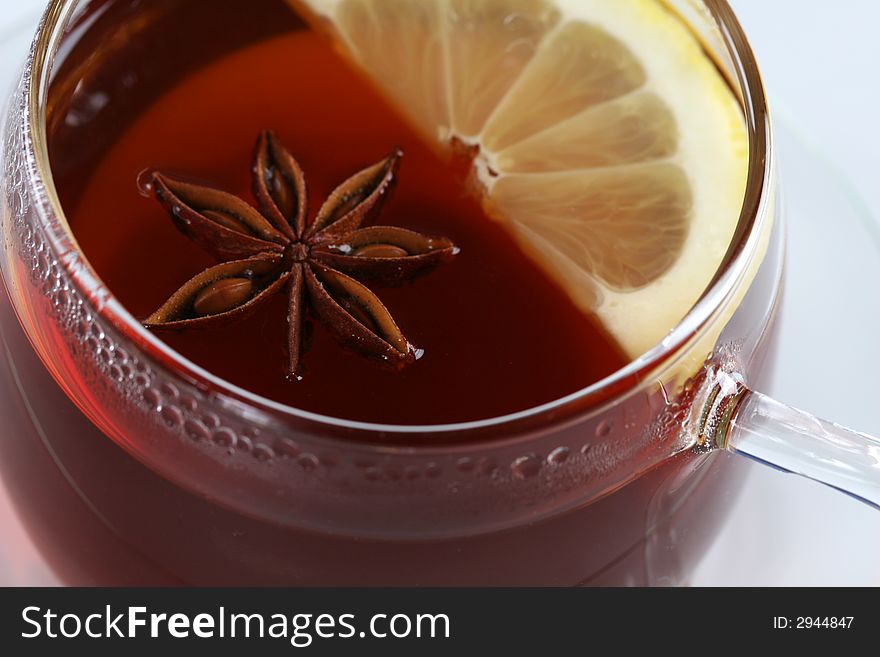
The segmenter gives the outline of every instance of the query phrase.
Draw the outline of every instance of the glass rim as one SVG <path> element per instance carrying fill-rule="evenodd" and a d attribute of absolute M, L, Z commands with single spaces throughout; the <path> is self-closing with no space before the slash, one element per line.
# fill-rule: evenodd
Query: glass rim
<path fill-rule="evenodd" d="M 255 394 L 212 373 L 178 353 L 146 328 L 120 303 L 92 267 L 73 234 L 56 191 L 48 153 L 46 126 L 47 101 L 54 59 L 70 19 L 81 0 L 51 0 L 36 33 L 25 74 L 30 76 L 26 132 L 33 151 L 31 183 L 46 203 L 35 206 L 57 256 L 75 249 L 80 258 L 58 258 L 62 267 L 89 300 L 102 300 L 94 311 L 147 356 L 174 376 L 265 411 L 342 429 L 400 434 L 465 432 L 514 423 L 594 398 L 601 404 L 621 398 L 639 385 L 645 375 L 663 363 L 701 332 L 741 282 L 753 254 L 758 251 L 766 208 L 771 199 L 772 137 L 765 93 L 756 60 L 741 25 L 726 0 L 701 0 L 717 26 L 734 69 L 749 138 L 749 162 L 746 188 L 735 235 L 715 276 L 695 305 L 657 344 L 617 371 L 590 385 L 549 402 L 512 413 L 484 419 L 444 424 L 408 425 L 358 421 L 314 413 Z"/>

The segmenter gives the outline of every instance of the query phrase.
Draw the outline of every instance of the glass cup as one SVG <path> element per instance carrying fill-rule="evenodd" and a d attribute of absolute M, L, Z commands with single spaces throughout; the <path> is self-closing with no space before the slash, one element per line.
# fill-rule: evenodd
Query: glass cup
<path fill-rule="evenodd" d="M 561 400 L 503 417 L 450 425 L 400 426 L 347 421 L 288 408 L 240 389 L 187 361 L 146 330 L 114 298 L 79 251 L 54 188 L 47 149 L 49 131 L 63 115 L 49 89 L 63 75 L 76 76 L 55 64 L 106 2 L 51 1 L 8 107 L 3 135 L 2 277 L 7 297 L 0 304 L 0 334 L 4 349 L 0 371 L 0 473 L 31 537 L 62 582 L 78 584 L 508 585 L 673 584 L 684 582 L 717 531 L 741 483 L 739 452 L 827 483 L 874 504 L 880 503 L 877 441 L 780 405 L 755 391 L 772 365 L 773 321 L 780 297 L 784 243 L 770 122 L 757 66 L 738 22 L 724 0 L 670 2 L 699 35 L 741 99 L 750 137 L 750 166 L 740 222 L 725 260 L 701 300 L 660 343 L 618 372 Z M 180 6 L 181 0 L 161 0 L 146 8 L 128 3 L 147 23 Z"/>

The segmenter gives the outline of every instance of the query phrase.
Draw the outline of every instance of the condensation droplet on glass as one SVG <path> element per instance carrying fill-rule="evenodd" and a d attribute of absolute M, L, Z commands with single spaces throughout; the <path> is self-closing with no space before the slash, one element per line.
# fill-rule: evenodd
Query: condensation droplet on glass
<path fill-rule="evenodd" d="M 609 435 L 612 431 L 614 427 L 614 424 L 612 420 L 606 420 L 601 421 L 597 427 L 595 431 L 595 435 L 600 438 L 603 438 Z"/>
<path fill-rule="evenodd" d="M 517 458 L 512 462 L 511 467 L 512 472 L 518 477 L 522 479 L 530 478 L 536 476 L 539 472 L 541 468 L 541 461 L 534 453 Z"/>
<path fill-rule="evenodd" d="M 570 448 L 562 446 L 551 451 L 547 458 L 548 465 L 559 465 L 567 461 L 570 455 Z"/>
<path fill-rule="evenodd" d="M 497 464 L 494 460 L 488 457 L 483 457 L 485 458 L 480 459 L 478 467 L 480 472 L 485 475 L 491 475 L 497 472 L 498 469 Z"/>
<path fill-rule="evenodd" d="M 463 457 L 458 460 L 456 465 L 458 470 L 463 473 L 468 473 L 473 471 L 475 467 L 475 463 L 473 459 L 469 457 Z"/>
<path fill-rule="evenodd" d="M 385 467 L 384 474 L 385 478 L 389 481 L 395 482 L 396 481 L 400 481 L 403 476 L 402 470 L 398 467 L 393 465 L 389 465 Z"/>
<path fill-rule="evenodd" d="M 168 398 L 173 400 L 177 400 L 180 395 L 178 388 L 173 384 L 169 382 L 165 382 L 161 384 L 160 389 L 163 395 Z"/>
<path fill-rule="evenodd" d="M 252 454 L 258 461 L 265 462 L 272 461 L 276 455 L 270 446 L 263 444 L 257 444 L 253 446 Z"/>
<path fill-rule="evenodd" d="M 238 442 L 238 438 L 233 430 L 225 427 L 221 427 L 215 431 L 212 436 L 212 440 L 218 445 L 224 447 L 234 447 Z"/>
<path fill-rule="evenodd" d="M 143 392 L 143 397 L 146 402 L 158 410 L 161 406 L 162 399 L 159 391 L 154 388 L 148 388 Z"/>
<path fill-rule="evenodd" d="M 183 422 L 184 417 L 182 411 L 175 406 L 164 406 L 161 411 L 161 416 L 165 423 L 170 428 L 174 428 L 181 425 Z"/>
<path fill-rule="evenodd" d="M 275 441 L 274 446 L 275 451 L 282 457 L 294 458 L 300 455 L 300 447 L 296 442 L 288 438 L 280 438 Z"/>
<path fill-rule="evenodd" d="M 218 427 L 220 424 L 220 420 L 218 416 L 213 413 L 209 412 L 202 415 L 202 420 L 205 424 L 207 426 L 212 429 Z"/>
<path fill-rule="evenodd" d="M 188 419 L 184 425 L 184 430 L 190 439 L 197 441 L 207 440 L 210 436 L 208 429 L 202 423 L 197 420 Z"/>

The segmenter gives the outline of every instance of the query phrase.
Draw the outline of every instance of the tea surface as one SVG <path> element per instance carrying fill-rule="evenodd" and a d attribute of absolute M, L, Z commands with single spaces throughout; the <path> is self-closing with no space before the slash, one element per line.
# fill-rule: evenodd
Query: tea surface
<path fill-rule="evenodd" d="M 342 348 L 318 321 L 309 328 L 301 381 L 286 381 L 286 296 L 280 295 L 256 315 L 225 327 L 161 335 L 171 347 L 212 373 L 253 392 L 308 411 L 354 420 L 409 424 L 425 424 L 475 420 L 523 410 L 579 390 L 625 365 L 625 359 L 613 341 L 525 256 L 509 235 L 472 200 L 455 169 L 431 151 L 322 38 L 305 28 L 246 47 L 217 60 L 177 84 L 144 111 L 108 149 L 67 214 L 85 254 L 112 291 L 139 320 L 150 314 L 181 284 L 215 262 L 175 229 L 165 210 L 143 189 L 144 171 L 159 169 L 235 193 L 251 203 L 251 158 L 256 134 L 265 127 L 275 130 L 305 170 L 312 214 L 338 183 L 399 145 L 405 150 L 397 188 L 382 214 L 380 222 L 451 238 L 462 250 L 454 260 L 411 284 L 397 288 L 373 288 L 423 357 L 402 371 L 394 371 Z"/>

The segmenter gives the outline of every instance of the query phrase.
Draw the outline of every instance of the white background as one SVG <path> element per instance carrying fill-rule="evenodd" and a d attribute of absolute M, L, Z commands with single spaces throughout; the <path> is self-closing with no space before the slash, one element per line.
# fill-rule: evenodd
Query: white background
<path fill-rule="evenodd" d="M 783 401 L 880 436 L 880 293 L 880 131 L 876 125 L 880 114 L 880 37 L 880 3 L 875 0 L 730 0 L 751 42 L 762 71 L 774 119 L 800 142 L 796 151 L 780 138 L 780 158 L 783 192 L 788 204 L 789 261 L 779 354 L 780 374 L 769 393 Z M 754 471 L 745 499 L 735 508 L 734 517 L 694 580 L 723 584 L 880 584 L 880 513 L 820 487 L 761 468 Z M 870 227 L 857 236 L 837 233 L 839 206 L 823 203 L 822 186 L 825 177 L 829 188 L 844 185 L 850 201 Z M 805 163 L 815 169 L 808 178 L 814 185 L 798 187 Z"/>
<path fill-rule="evenodd" d="M 780 374 L 768 392 L 787 402 L 880 436 L 880 344 L 880 296 L 877 292 L 880 268 L 880 137 L 877 126 L 880 103 L 880 2 L 873 0 L 730 0 L 751 40 L 763 72 L 775 120 L 783 126 L 780 145 L 784 194 L 788 200 L 790 243 L 788 280 L 782 318 L 782 343 L 779 355 Z M 694 584 L 880 584 L 880 514 L 822 487 L 755 467 L 744 497 L 735 507 L 733 517 L 694 578 Z M 0 96 L 9 88 L 43 6 L 42 0 L 0 0 Z M 0 491 L 0 584 L 47 582 L 44 572 L 11 570 L 3 548 L 20 532 Z M 861 227 L 843 229 L 837 220 L 840 208 L 821 195 L 826 187 L 846 196 L 851 217 L 858 215 Z"/>

